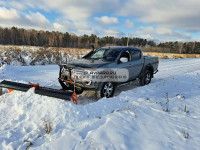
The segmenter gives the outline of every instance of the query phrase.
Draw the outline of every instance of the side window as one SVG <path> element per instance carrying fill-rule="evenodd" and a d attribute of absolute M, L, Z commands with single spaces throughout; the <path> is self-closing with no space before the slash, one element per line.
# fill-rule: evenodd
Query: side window
<path fill-rule="evenodd" d="M 141 52 L 137 50 L 131 50 L 131 55 L 132 61 L 139 60 L 141 57 Z"/>
<path fill-rule="evenodd" d="M 131 56 L 128 50 L 124 52 L 123 52 L 120 57 L 119 61 L 120 63 L 124 63 L 130 61 L 131 61 Z"/>

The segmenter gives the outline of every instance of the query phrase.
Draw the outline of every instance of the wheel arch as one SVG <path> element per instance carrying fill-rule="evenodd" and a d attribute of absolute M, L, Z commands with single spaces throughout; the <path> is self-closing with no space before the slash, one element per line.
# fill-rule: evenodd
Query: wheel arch
<path fill-rule="evenodd" d="M 149 64 L 145 67 L 145 71 L 148 70 L 151 72 L 151 76 L 153 79 L 153 74 L 154 70 L 152 65 L 150 64 Z"/>
<path fill-rule="evenodd" d="M 153 74 L 154 70 L 152 65 L 150 64 L 149 64 L 145 66 L 142 70 L 139 76 L 137 77 L 140 78 L 144 75 L 144 74 L 146 70 L 149 70 L 151 72 L 151 76 L 153 79 Z"/>

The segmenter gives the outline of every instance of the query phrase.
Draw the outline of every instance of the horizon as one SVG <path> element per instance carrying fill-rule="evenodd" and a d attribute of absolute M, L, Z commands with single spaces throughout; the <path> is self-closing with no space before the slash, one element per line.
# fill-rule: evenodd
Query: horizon
<path fill-rule="evenodd" d="M 43 0 L 28 1 L 22 0 L 2 0 L 0 3 L 0 26 L 4 28 L 8 27 L 9 28 L 14 26 L 18 28 L 52 31 L 56 31 L 64 33 L 67 32 L 80 36 L 85 34 L 89 35 L 94 34 L 100 37 L 109 36 L 113 36 L 117 38 L 125 37 L 129 34 L 131 39 L 136 37 L 155 41 L 156 43 L 160 42 L 177 41 L 186 42 L 195 41 L 200 42 L 200 28 L 199 23 L 200 11 L 197 6 L 200 6 L 200 2 L 196 0 L 190 1 L 183 0 L 183 1 L 178 0 L 172 1 L 158 1 L 152 0 L 148 1 L 140 0 L 124 0 L 126 1 L 116 0 L 108 1 L 102 0 L 88 1 L 90 0 L 82 1 L 75 1 L 70 0 L 66 1 L 62 0 L 55 1 Z"/>

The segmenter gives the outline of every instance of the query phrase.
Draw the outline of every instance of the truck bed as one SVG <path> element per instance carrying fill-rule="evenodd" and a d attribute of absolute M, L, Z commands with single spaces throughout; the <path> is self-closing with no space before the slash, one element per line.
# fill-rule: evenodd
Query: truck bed
<path fill-rule="evenodd" d="M 146 56 L 144 56 L 145 62 L 144 66 L 145 66 L 149 64 L 151 64 L 153 66 L 153 70 L 155 73 L 158 69 L 158 66 L 159 62 L 158 57 Z"/>

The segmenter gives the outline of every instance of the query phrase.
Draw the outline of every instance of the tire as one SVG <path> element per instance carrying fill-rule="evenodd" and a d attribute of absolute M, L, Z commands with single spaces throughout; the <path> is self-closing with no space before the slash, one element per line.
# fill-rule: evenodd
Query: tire
<path fill-rule="evenodd" d="M 96 91 L 96 95 L 99 100 L 101 98 L 104 97 L 108 98 L 113 97 L 115 90 L 115 84 L 112 82 L 103 82 L 102 84 L 101 82 L 97 90 Z"/>
<path fill-rule="evenodd" d="M 140 81 L 139 82 L 140 86 L 148 85 L 151 81 L 152 75 L 152 74 L 150 70 L 146 70 L 142 76 L 140 77 Z"/>

